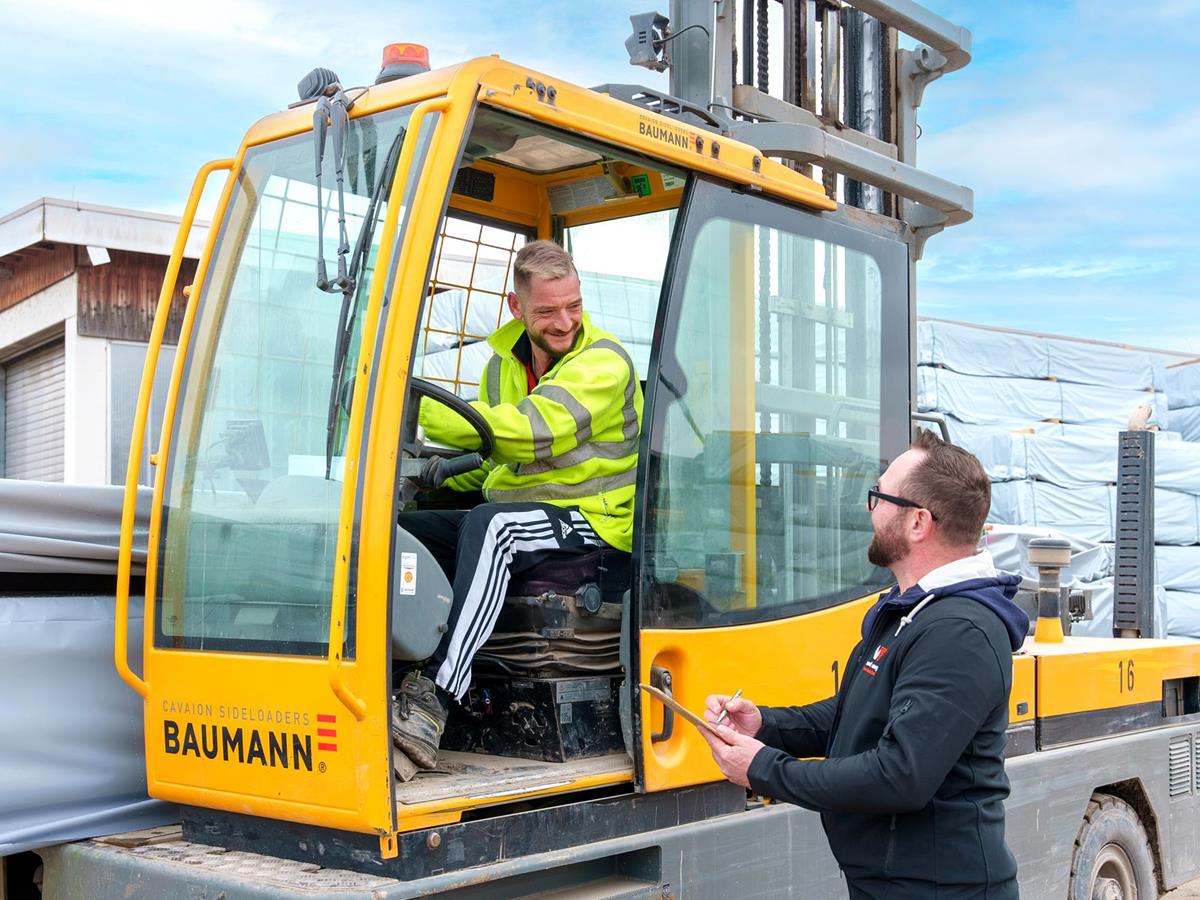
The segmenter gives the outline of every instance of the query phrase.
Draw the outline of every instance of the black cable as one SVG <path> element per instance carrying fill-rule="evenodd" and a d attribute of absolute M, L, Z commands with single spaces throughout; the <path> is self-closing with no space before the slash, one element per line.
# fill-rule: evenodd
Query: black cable
<path fill-rule="evenodd" d="M 657 49 L 681 35 L 692 29 L 697 28 L 703 31 L 707 37 L 711 40 L 711 35 L 707 28 L 697 23 L 688 26 L 673 34 L 663 39 L 653 41 L 653 47 Z"/>
<path fill-rule="evenodd" d="M 361 286 L 359 275 L 369 254 L 377 222 L 379 205 L 384 195 L 385 183 L 394 171 L 407 130 L 401 126 L 390 147 L 383 166 L 372 189 L 367 209 L 350 264 L 343 295 L 335 341 L 329 404 L 327 409 L 326 464 L 326 480 L 330 477 L 337 427 L 337 406 L 343 382 L 346 358 L 358 311 L 355 295 Z"/>

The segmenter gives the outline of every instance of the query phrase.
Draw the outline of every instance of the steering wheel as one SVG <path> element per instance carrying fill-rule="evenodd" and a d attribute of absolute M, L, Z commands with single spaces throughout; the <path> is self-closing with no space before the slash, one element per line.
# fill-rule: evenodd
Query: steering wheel
<path fill-rule="evenodd" d="M 438 487 L 447 479 L 476 469 L 493 453 L 495 440 L 490 424 L 474 407 L 454 393 L 421 378 L 411 377 L 409 384 L 410 398 L 400 447 L 407 459 L 402 460 L 400 475 L 412 481 L 417 489 Z M 427 398 L 449 408 L 466 420 L 480 438 L 480 448 L 476 451 L 463 454 L 460 450 L 427 445 L 417 437 L 417 428 L 420 398 Z"/>

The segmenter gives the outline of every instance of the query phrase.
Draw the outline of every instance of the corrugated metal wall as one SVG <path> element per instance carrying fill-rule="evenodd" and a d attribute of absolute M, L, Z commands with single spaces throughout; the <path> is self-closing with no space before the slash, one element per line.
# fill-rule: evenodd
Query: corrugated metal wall
<path fill-rule="evenodd" d="M 64 478 L 65 380 L 65 344 L 60 340 L 4 364 L 4 401 L 4 477 L 10 478 L 61 482 Z"/>

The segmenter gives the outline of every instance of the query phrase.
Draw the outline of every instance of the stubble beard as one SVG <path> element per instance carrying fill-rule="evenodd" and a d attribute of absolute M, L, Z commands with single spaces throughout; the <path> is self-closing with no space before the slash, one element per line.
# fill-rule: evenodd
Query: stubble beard
<path fill-rule="evenodd" d="M 906 538 L 900 533 L 898 528 L 888 525 L 882 530 L 876 530 L 868 549 L 867 556 L 870 563 L 881 568 L 889 568 L 906 557 L 910 549 Z"/>
<path fill-rule="evenodd" d="M 531 342 L 541 350 L 554 362 L 556 362 L 568 353 L 573 348 L 578 336 L 578 328 L 572 337 L 570 347 L 564 350 L 560 350 L 551 346 L 543 334 L 539 334 L 535 335 L 529 332 L 527 327 L 527 333 Z"/>

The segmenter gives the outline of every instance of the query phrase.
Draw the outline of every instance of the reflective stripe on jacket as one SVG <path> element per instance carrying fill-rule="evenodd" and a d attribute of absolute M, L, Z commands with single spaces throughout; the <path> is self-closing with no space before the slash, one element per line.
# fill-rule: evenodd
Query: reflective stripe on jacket
<path fill-rule="evenodd" d="M 495 436 L 495 450 L 483 468 L 451 480 L 447 485 L 458 490 L 480 489 L 491 502 L 543 502 L 578 508 L 602 539 L 620 550 L 631 551 L 638 441 L 644 400 L 634 363 L 617 338 L 593 325 L 585 312 L 575 347 L 555 363 L 530 392 L 524 365 L 512 352 L 525 330 L 522 320 L 509 321 L 487 339 L 495 352 L 483 370 L 479 400 L 471 402 L 490 424 Z M 441 404 L 423 402 L 419 419 L 431 441 L 470 450 L 479 446 L 479 438 L 465 420 Z"/>

